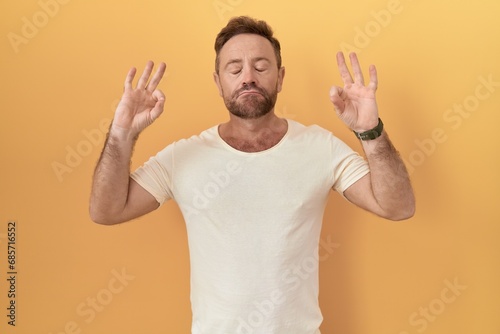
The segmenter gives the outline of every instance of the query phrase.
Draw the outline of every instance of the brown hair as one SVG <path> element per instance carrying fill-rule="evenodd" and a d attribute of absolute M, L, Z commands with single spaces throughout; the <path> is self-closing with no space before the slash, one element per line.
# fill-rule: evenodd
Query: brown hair
<path fill-rule="evenodd" d="M 273 30 L 265 21 L 257 20 L 247 16 L 239 16 L 231 19 L 226 26 L 219 33 L 216 38 L 214 47 L 216 52 L 215 68 L 217 73 L 219 72 L 219 55 L 222 48 L 229 39 L 239 34 L 255 34 L 263 37 L 270 41 L 274 49 L 277 61 L 278 68 L 281 68 L 282 59 L 281 58 L 281 48 L 280 43 L 273 35 Z"/>

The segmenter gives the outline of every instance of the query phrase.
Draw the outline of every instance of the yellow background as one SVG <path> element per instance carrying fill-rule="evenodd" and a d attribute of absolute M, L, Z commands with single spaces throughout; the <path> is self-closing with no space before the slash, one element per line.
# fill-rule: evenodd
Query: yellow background
<path fill-rule="evenodd" d="M 215 36 L 231 16 L 248 14 L 270 22 L 282 44 L 284 65 L 287 69 L 284 88 L 277 102 L 277 114 L 308 124 L 316 123 L 330 130 L 358 151 L 360 146 L 335 115 L 327 94 L 332 84 L 341 84 L 334 57 L 341 48 L 356 47 L 365 71 L 370 63 L 377 64 L 379 75 L 378 103 L 388 132 L 410 168 L 418 202 L 415 218 L 399 223 L 385 221 L 354 207 L 332 193 L 325 216 L 322 238 L 336 243 L 336 249 L 320 263 L 320 301 L 324 317 L 321 333 L 362 334 L 468 333 L 500 334 L 500 225 L 499 163 L 500 87 L 483 87 L 479 78 L 500 82 L 500 3 L 495 0 L 461 1 L 402 0 L 338 1 L 195 0 L 187 1 L 72 1 L 43 9 L 44 0 L 2 1 L 0 5 L 0 74 L 0 146 L 0 329 L 1 333 L 152 333 L 189 333 L 190 325 L 188 248 L 183 220 L 174 201 L 142 219 L 111 228 L 91 223 L 87 211 L 92 172 L 104 141 L 103 131 L 111 119 L 128 69 L 134 65 L 142 69 L 147 60 L 166 61 L 168 74 L 160 86 L 167 96 L 166 112 L 140 137 L 133 160 L 133 169 L 172 141 L 197 133 L 228 118 L 212 79 Z M 9 219 L 18 221 L 18 247 L 17 327 L 7 326 L 6 236 Z M 89 301 L 97 297 L 106 302 L 91 316 Z M 471 111 L 461 115 L 448 109 L 466 103 Z M 118 272 L 125 272 L 129 281 L 120 283 L 113 277 Z M 447 290 L 447 282 L 461 285 L 458 294 Z M 39 26 L 35 32 L 23 26 L 36 21 Z M 428 319 L 419 314 L 430 308 Z"/>

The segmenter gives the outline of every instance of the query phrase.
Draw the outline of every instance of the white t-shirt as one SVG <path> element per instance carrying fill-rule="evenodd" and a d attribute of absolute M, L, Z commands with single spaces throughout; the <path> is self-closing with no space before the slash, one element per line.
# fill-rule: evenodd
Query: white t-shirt
<path fill-rule="evenodd" d="M 187 227 L 191 267 L 191 301 L 193 317 L 192 334 L 318 334 L 322 318 L 318 302 L 318 245 L 323 215 L 329 192 L 332 188 L 341 193 L 370 171 L 364 159 L 328 131 L 316 125 L 307 127 L 289 119 L 287 133 L 277 145 L 265 151 L 248 153 L 236 150 L 223 141 L 216 125 L 196 136 L 173 143 L 161 151 L 130 176 L 155 197 L 161 205 L 168 199 L 174 199 L 182 211 Z"/>

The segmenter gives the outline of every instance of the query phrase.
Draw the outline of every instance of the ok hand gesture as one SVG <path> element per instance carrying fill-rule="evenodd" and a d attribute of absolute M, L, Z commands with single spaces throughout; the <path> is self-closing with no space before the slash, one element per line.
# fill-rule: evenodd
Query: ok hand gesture
<path fill-rule="evenodd" d="M 149 61 L 137 83 L 135 89 L 132 84 L 136 72 L 136 68 L 132 68 L 128 73 L 125 81 L 124 92 L 115 112 L 113 123 L 113 127 L 117 127 L 128 132 L 134 136 L 136 136 L 156 119 L 160 116 L 164 108 L 165 96 L 157 87 L 163 77 L 166 67 L 165 63 L 161 63 L 153 77 L 149 80 L 154 65 L 152 61 Z"/>
<path fill-rule="evenodd" d="M 349 54 L 354 76 L 354 81 L 347 67 L 343 53 L 339 52 L 337 55 L 337 62 L 341 77 L 344 83 L 344 87 L 333 86 L 330 91 L 330 99 L 334 105 L 338 116 L 349 128 L 357 132 L 363 132 L 371 129 L 377 126 L 378 122 L 378 110 L 375 98 L 375 94 L 377 87 L 377 74 L 375 66 L 371 65 L 369 69 L 370 82 L 366 87 L 359 62 L 355 53 Z"/>

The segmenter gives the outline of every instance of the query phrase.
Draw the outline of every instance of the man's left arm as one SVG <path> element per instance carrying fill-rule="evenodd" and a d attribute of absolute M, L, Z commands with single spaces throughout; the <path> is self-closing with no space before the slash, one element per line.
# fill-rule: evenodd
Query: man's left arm
<path fill-rule="evenodd" d="M 356 54 L 351 53 L 350 57 L 354 79 L 347 68 L 343 54 L 339 53 L 336 57 L 342 79 L 344 83 L 344 88 L 333 86 L 330 92 L 330 98 L 335 107 L 338 116 L 345 124 L 358 134 L 369 132 L 361 143 L 371 171 L 344 191 L 344 196 L 350 201 L 360 207 L 382 217 L 393 220 L 401 220 L 411 218 L 415 211 L 415 198 L 407 170 L 403 162 L 380 122 L 375 96 L 378 82 L 376 68 L 370 65 L 370 82 L 365 87 L 363 75 Z"/>

